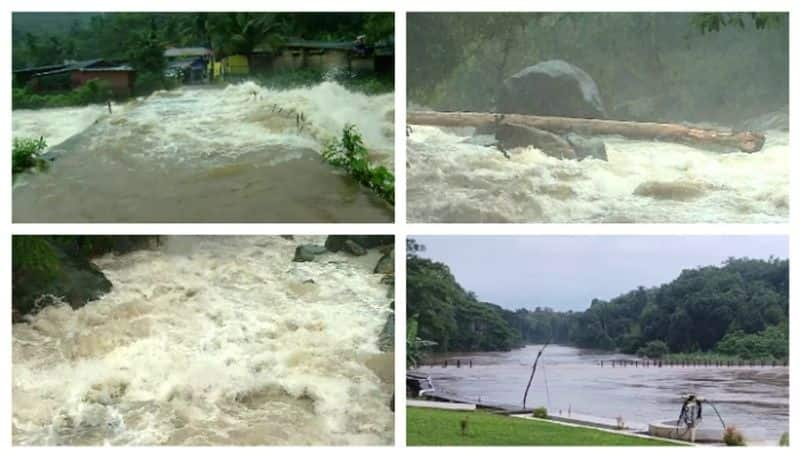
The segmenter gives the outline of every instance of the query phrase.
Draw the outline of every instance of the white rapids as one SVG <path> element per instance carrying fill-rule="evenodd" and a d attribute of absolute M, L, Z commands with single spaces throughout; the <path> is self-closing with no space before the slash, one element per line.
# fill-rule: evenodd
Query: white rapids
<path fill-rule="evenodd" d="M 386 287 L 361 258 L 354 259 L 343 254 L 326 254 L 313 262 L 295 263 L 291 261 L 297 243 L 322 243 L 325 238 L 303 236 L 292 242 L 276 237 L 168 237 L 157 250 L 146 250 L 120 256 L 108 255 L 95 260 L 115 286 L 107 295 L 75 311 L 65 305 L 48 307 L 25 323 L 13 325 L 12 433 L 14 445 L 143 445 L 370 444 L 392 444 L 393 438 L 391 363 L 375 364 L 375 360 L 392 356 L 378 350 L 378 336 L 390 311 Z"/>
<path fill-rule="evenodd" d="M 272 90 L 247 82 L 224 87 L 188 86 L 113 106 L 111 115 L 103 105 L 76 109 L 52 109 L 12 111 L 13 137 L 44 137 L 49 146 L 47 156 L 56 159 L 46 172 L 19 174 L 14 182 L 14 220 L 20 222 L 391 222 L 392 211 L 372 193 L 321 160 L 320 153 L 330 140 L 340 138 L 345 125 L 355 124 L 374 163 L 394 169 L 394 94 L 367 95 L 351 92 L 332 81 L 301 89 Z"/>
<path fill-rule="evenodd" d="M 592 159 L 577 161 L 555 159 L 532 147 L 513 149 L 509 161 L 497 149 L 468 142 L 474 130 L 470 128 L 456 129 L 415 126 L 407 142 L 408 164 L 408 218 L 410 222 L 517 222 L 700 223 L 783 223 L 789 219 L 789 134 L 781 130 L 766 130 L 767 142 L 761 151 L 753 154 L 712 152 L 678 144 L 629 140 L 617 137 L 604 137 L 609 162 Z"/>

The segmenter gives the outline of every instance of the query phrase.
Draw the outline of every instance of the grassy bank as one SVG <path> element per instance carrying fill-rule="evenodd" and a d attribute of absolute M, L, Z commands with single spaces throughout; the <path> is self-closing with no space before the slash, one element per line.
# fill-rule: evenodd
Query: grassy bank
<path fill-rule="evenodd" d="M 464 445 L 472 446 L 481 445 L 493 446 L 498 445 L 583 445 L 591 446 L 610 445 L 646 446 L 670 445 L 670 442 L 621 435 L 597 430 L 515 418 L 478 411 L 474 412 L 450 411 L 422 408 L 407 408 L 407 445 L 447 446 Z M 466 433 L 462 435 L 461 422 L 465 417 L 468 423 Z"/>

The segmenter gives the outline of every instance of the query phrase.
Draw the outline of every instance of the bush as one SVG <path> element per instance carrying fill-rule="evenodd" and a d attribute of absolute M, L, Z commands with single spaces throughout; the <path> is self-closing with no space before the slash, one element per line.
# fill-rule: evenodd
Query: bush
<path fill-rule="evenodd" d="M 715 351 L 725 355 L 736 356 L 744 360 L 765 359 L 769 360 L 776 359 L 781 360 L 788 357 L 788 323 L 782 323 L 777 325 L 768 327 L 759 333 L 746 334 L 740 330 L 735 330 L 728 333 L 715 345 Z"/>
<path fill-rule="evenodd" d="M 394 206 L 394 175 L 383 166 L 374 167 L 369 163 L 368 154 L 361 137 L 354 125 L 347 124 L 344 129 L 341 140 L 333 140 L 326 145 L 322 154 L 323 158 L 329 163 L 344 170 L 357 181 L 372 190 L 390 204 Z"/>
<path fill-rule="evenodd" d="M 548 416 L 547 409 L 544 407 L 539 407 L 534 409 L 533 408 L 532 415 L 533 417 L 542 419 L 546 419 Z"/>
<path fill-rule="evenodd" d="M 90 80 L 85 84 L 71 91 L 59 92 L 37 93 L 33 91 L 28 87 L 12 89 L 12 109 L 20 109 L 58 108 L 72 106 L 82 106 L 97 103 L 104 103 L 114 97 L 107 82 L 99 80 Z"/>
<path fill-rule="evenodd" d="M 32 168 L 36 168 L 41 170 L 47 168 L 47 162 L 38 156 L 47 146 L 43 136 L 38 139 L 22 138 L 14 138 L 12 148 L 12 176 Z"/>
<path fill-rule="evenodd" d="M 737 428 L 733 426 L 727 426 L 725 430 L 723 437 L 723 441 L 726 445 L 731 446 L 745 446 L 745 441 L 743 435 L 739 432 Z"/>
<path fill-rule="evenodd" d="M 665 342 L 658 340 L 650 341 L 638 350 L 637 353 L 640 356 L 646 357 L 652 359 L 660 359 L 664 357 L 669 351 L 669 349 Z"/>
<path fill-rule="evenodd" d="M 786 447 L 790 446 L 789 445 L 789 433 L 787 432 L 781 435 L 779 442 L 779 446 Z"/>

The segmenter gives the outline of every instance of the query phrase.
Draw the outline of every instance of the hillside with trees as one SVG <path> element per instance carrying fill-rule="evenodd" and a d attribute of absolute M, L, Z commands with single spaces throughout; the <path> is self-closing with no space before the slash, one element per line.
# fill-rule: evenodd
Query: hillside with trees
<path fill-rule="evenodd" d="M 611 350 L 657 358 L 675 354 L 710 354 L 747 360 L 785 360 L 788 356 L 789 260 L 773 258 L 766 259 L 729 258 L 719 266 L 707 266 L 684 270 L 671 282 L 652 288 L 639 287 L 609 300 L 593 299 L 585 311 L 557 311 L 544 307 L 511 311 L 480 300 L 461 286 L 445 264 L 420 257 L 418 253 L 425 248 L 409 240 L 407 265 L 407 316 L 417 318 L 419 338 L 436 342 L 433 351 L 474 351 L 507 350 L 525 344 L 549 342 L 585 348 Z"/>

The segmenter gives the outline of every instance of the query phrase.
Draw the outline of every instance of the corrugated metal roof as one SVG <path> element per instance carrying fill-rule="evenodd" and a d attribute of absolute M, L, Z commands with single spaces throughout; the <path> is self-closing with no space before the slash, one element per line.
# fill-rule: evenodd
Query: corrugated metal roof
<path fill-rule="evenodd" d="M 203 56 L 212 54 L 212 50 L 202 47 L 184 47 L 180 48 L 169 48 L 164 51 L 164 56 L 167 57 L 196 56 Z"/>
<path fill-rule="evenodd" d="M 350 49 L 354 48 L 354 41 L 342 41 L 338 42 L 318 40 L 303 40 L 299 39 L 297 40 L 291 40 L 284 43 L 282 47 L 308 48 L 329 49 Z"/>

